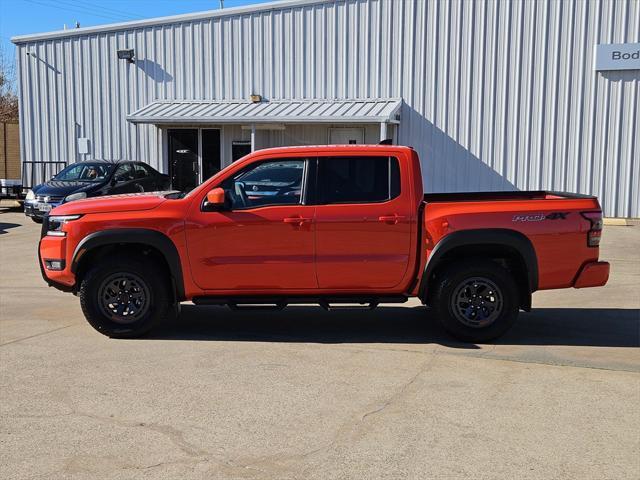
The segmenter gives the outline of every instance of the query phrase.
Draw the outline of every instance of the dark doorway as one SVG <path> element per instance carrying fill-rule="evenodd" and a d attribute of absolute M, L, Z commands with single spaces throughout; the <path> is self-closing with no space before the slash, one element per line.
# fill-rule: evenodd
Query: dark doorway
<path fill-rule="evenodd" d="M 250 153 L 251 153 L 251 142 L 247 141 L 232 141 L 232 163 Z"/>
<path fill-rule="evenodd" d="M 172 188 L 181 191 L 188 191 L 194 188 L 198 183 L 198 173 L 199 169 L 198 160 L 198 129 L 168 129 L 169 166 Z"/>
<path fill-rule="evenodd" d="M 220 129 L 201 129 L 202 139 L 202 181 L 204 181 L 217 173 L 221 170 L 220 147 Z"/>

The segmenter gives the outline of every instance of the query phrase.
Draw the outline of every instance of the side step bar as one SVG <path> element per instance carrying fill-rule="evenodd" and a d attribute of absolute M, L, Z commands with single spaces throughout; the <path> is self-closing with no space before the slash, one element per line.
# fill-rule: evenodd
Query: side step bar
<path fill-rule="evenodd" d="M 405 296 L 363 296 L 328 296 L 310 297 L 306 296 L 280 297 L 269 296 L 243 297 L 244 296 L 232 297 L 202 296 L 192 298 L 195 305 L 210 305 L 227 306 L 233 310 L 281 310 L 292 304 L 317 304 L 327 311 L 339 309 L 358 309 L 362 308 L 369 309 L 373 309 L 382 303 L 405 303 L 409 298 Z"/>

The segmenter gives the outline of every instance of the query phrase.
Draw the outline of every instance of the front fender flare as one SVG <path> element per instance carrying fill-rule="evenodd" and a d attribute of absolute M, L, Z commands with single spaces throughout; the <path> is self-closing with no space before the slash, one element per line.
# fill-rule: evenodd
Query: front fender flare
<path fill-rule="evenodd" d="M 82 256 L 96 248 L 109 245 L 120 245 L 131 244 L 146 245 L 154 248 L 162 254 L 168 265 L 176 291 L 177 301 L 185 300 L 184 282 L 180 259 L 177 248 L 171 239 L 164 234 L 156 230 L 135 228 L 120 228 L 99 231 L 89 234 L 79 242 L 74 251 L 71 263 L 71 271 L 75 274 Z"/>

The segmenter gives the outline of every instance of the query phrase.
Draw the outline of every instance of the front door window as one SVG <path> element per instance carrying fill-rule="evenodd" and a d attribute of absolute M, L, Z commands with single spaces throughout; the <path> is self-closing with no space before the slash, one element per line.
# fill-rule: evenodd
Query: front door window
<path fill-rule="evenodd" d="M 284 160 L 270 161 L 258 164 L 225 181 L 222 186 L 230 197 L 232 210 L 248 209 L 271 205 L 295 205 L 301 203 L 302 186 L 305 162 L 304 160 Z"/>

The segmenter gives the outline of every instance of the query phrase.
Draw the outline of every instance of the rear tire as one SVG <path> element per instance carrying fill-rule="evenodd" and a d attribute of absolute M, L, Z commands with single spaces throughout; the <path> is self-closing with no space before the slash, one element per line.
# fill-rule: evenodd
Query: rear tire
<path fill-rule="evenodd" d="M 114 338 L 135 338 L 145 334 L 170 315 L 173 307 L 168 300 L 173 297 L 169 293 L 167 274 L 149 261 L 130 256 L 104 258 L 85 275 L 81 282 L 79 293 L 81 307 L 86 319 L 93 328 L 104 335 Z"/>
<path fill-rule="evenodd" d="M 433 295 L 430 302 L 438 319 L 450 335 L 464 342 L 481 343 L 496 339 L 508 331 L 517 319 L 519 308 L 519 296 L 515 281 L 510 272 L 495 262 L 482 259 L 470 259 L 464 262 L 457 262 L 453 264 L 436 277 Z"/>
<path fill-rule="evenodd" d="M 42 224 L 43 223 L 43 219 L 41 218 L 33 217 L 29 217 L 33 220 L 32 221 L 38 224 Z"/>

